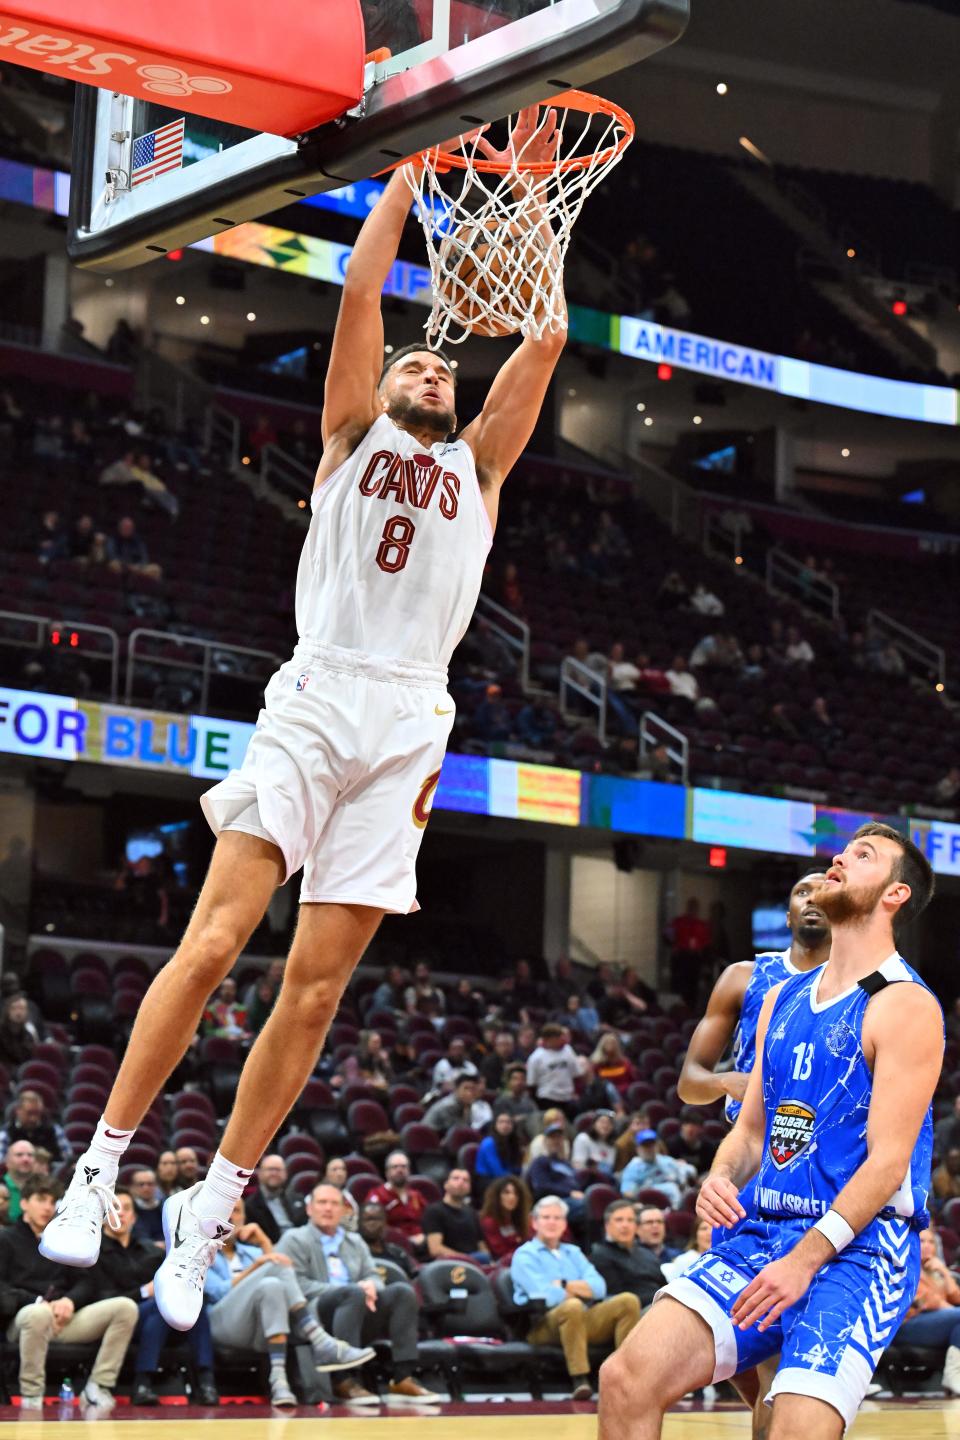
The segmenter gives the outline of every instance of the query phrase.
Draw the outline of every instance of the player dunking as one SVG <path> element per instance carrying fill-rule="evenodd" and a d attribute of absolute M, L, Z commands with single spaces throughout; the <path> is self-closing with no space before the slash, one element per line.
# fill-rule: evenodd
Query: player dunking
<path fill-rule="evenodd" d="M 218 838 L 197 906 L 176 953 L 149 988 L 97 1131 L 40 1246 L 49 1258 L 84 1267 L 95 1262 L 121 1158 L 140 1120 L 187 1048 L 208 998 L 234 964 L 278 886 L 304 866 L 299 920 L 278 1002 L 246 1061 L 229 1123 L 204 1181 L 165 1203 L 167 1255 L 154 1281 L 157 1305 L 169 1325 L 188 1330 L 200 1313 L 205 1273 L 226 1233 L 233 1204 L 312 1072 L 344 989 L 384 914 L 415 910 L 415 863 L 455 713 L 446 685 L 447 665 L 472 616 L 496 522 L 501 485 L 530 439 L 565 338 L 563 332 L 524 338 L 498 373 L 479 416 L 458 435 L 453 369 L 444 357 L 414 344 L 385 358 L 380 299 L 412 204 L 407 182 L 396 173 L 361 229 L 346 277 L 325 388 L 322 457 L 312 498 L 312 518 L 300 561 L 296 592 L 297 648 L 272 679 L 242 767 L 203 796 L 203 809 Z M 520 112 L 512 143 L 530 159 L 552 159 L 559 141 L 551 111 L 536 135 L 538 107 Z M 509 165 L 510 156 L 479 140 L 484 153 Z"/>
<path fill-rule="evenodd" d="M 715 983 L 703 1017 L 690 1040 L 677 1087 L 681 1099 L 687 1104 L 708 1104 L 724 1096 L 726 1118 L 732 1123 L 736 1121 L 756 1057 L 756 1029 L 763 1001 L 769 990 L 789 977 L 818 968 L 830 955 L 830 927 L 813 894 L 826 873 L 821 870 L 807 872 L 790 891 L 786 918 L 791 937 L 790 947 L 782 952 L 764 952 L 751 961 L 736 962 L 726 967 Z M 744 1401 L 753 1409 L 753 1440 L 769 1435 L 770 1409 L 763 1403 L 776 1372 L 777 1358 L 771 1358 L 756 1369 L 731 1378 Z M 733 1069 L 717 1072 L 715 1068 L 733 1037 Z M 740 1197 L 746 1205 L 749 1196 Z"/>
<path fill-rule="evenodd" d="M 669 1284 L 632 1334 L 601 1371 L 600 1440 L 659 1440 L 665 1410 L 688 1391 L 738 1373 L 779 1352 L 783 1357 L 773 1384 L 771 1440 L 838 1440 L 857 1412 L 875 1366 L 913 1300 L 919 1271 L 919 1232 L 926 1226 L 932 1143 L 931 1102 L 941 1068 L 944 1038 L 942 1011 L 934 996 L 895 950 L 894 927 L 920 914 L 934 889 L 930 864 L 912 842 L 887 825 L 862 826 L 828 871 L 815 899 L 832 926 L 831 954 L 824 967 L 791 977 L 764 1000 L 757 1032 L 757 1057 L 737 1123 L 721 1146 L 698 1200 L 697 1213 L 716 1227 L 733 1229 L 680 1279 Z M 737 1193 L 755 1174 L 754 1212 L 746 1216 Z"/>

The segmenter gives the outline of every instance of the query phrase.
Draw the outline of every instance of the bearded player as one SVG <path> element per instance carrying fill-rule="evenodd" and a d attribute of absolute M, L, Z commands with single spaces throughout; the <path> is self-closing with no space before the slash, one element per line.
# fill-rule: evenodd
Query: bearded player
<path fill-rule="evenodd" d="M 261 1156 L 312 1072 L 344 989 L 384 915 L 417 909 L 415 863 L 454 718 L 454 704 L 447 690 L 447 665 L 472 616 L 496 523 L 501 486 L 530 438 L 565 339 L 563 332 L 523 339 L 492 383 L 481 414 L 456 437 L 455 373 L 442 354 L 411 345 L 385 358 L 381 298 L 411 206 L 411 190 L 395 173 L 358 236 L 345 283 L 326 382 L 322 427 L 324 450 L 312 498 L 312 518 L 300 560 L 296 592 L 297 648 L 272 679 L 242 766 L 205 794 L 201 806 L 218 838 L 207 877 L 181 945 L 147 992 L 103 1117 L 40 1248 L 61 1263 L 89 1267 L 97 1258 L 103 1219 L 111 1217 L 118 1166 L 136 1127 L 187 1048 L 209 996 L 231 969 L 278 887 L 303 866 L 299 919 L 279 998 L 243 1069 L 234 1110 L 204 1181 L 165 1203 L 163 1220 L 169 1252 L 154 1281 L 158 1309 L 171 1327 L 189 1330 L 200 1311 L 205 1273 L 229 1229 L 228 1218 Z M 552 111 L 539 127 L 536 106 L 521 113 L 513 133 L 514 153 L 526 145 L 525 159 L 553 159 L 558 139 Z M 510 162 L 481 137 L 486 157 Z"/>
<path fill-rule="evenodd" d="M 659 1440 L 665 1410 L 688 1391 L 739 1373 L 780 1352 L 782 1358 L 767 1401 L 774 1406 L 769 1440 L 839 1440 L 857 1412 L 878 1359 L 896 1332 L 914 1297 L 920 1266 L 919 1232 L 930 1222 L 927 1206 L 932 1148 L 932 1098 L 940 1074 L 944 1043 L 943 1014 L 935 997 L 897 952 L 893 930 L 921 913 L 933 891 L 932 867 L 915 844 L 890 826 L 870 822 L 835 859 L 815 897 L 832 928 L 830 958 L 823 967 L 791 977 L 764 1000 L 757 1032 L 757 1057 L 737 1123 L 722 1143 L 696 1205 L 700 1217 L 731 1232 L 663 1291 L 621 1349 L 601 1370 L 600 1433 L 602 1440 Z M 747 1216 L 739 1192 L 756 1175 L 752 1208 Z"/>

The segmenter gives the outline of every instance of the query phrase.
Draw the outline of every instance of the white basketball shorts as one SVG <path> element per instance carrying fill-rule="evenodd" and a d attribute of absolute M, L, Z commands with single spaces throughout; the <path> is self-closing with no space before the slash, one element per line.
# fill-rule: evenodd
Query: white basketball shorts
<path fill-rule="evenodd" d="M 214 834 L 234 829 L 261 836 L 281 848 L 288 878 L 303 866 L 300 901 L 363 904 L 402 914 L 417 910 L 415 864 L 456 711 L 446 689 L 446 671 L 302 640 L 289 660 L 272 677 L 242 765 L 203 795 L 201 805 Z"/>

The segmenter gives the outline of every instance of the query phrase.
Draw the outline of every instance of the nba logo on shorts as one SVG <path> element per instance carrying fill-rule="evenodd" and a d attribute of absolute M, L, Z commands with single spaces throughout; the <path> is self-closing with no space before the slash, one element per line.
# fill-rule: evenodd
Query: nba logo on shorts
<path fill-rule="evenodd" d="M 306 674 L 300 674 L 297 678 L 295 687 L 297 692 L 301 692 L 304 691 L 309 681 L 309 676 Z"/>

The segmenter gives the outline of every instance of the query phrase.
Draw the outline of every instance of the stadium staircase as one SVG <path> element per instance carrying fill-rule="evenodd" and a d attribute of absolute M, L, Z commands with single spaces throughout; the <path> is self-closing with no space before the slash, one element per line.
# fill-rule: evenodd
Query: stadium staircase
<path fill-rule="evenodd" d="M 821 297 L 840 311 L 904 368 L 936 369 L 937 357 L 934 348 L 909 324 L 899 319 L 873 292 L 861 276 L 879 277 L 879 268 L 865 243 L 850 233 L 837 234 L 819 202 L 793 179 L 781 178 L 766 167 L 737 165 L 728 167 L 731 179 L 794 232 L 809 271 L 815 267 L 821 273 L 808 275 Z M 849 247 L 857 251 L 856 258 L 841 265 L 841 259 Z"/>

